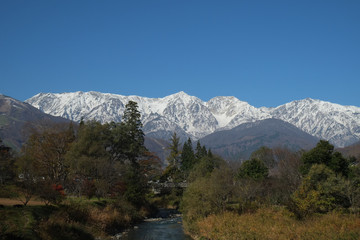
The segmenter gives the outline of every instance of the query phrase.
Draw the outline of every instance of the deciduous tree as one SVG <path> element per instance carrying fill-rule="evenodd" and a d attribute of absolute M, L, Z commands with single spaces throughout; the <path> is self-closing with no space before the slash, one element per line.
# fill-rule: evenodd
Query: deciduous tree
<path fill-rule="evenodd" d="M 170 178 L 173 180 L 175 180 L 182 176 L 180 176 L 181 159 L 181 155 L 179 139 L 177 136 L 176 132 L 174 132 L 170 140 L 170 144 L 168 148 L 170 152 L 167 158 L 168 164 L 168 165 L 165 170 L 163 175 L 166 179 Z"/>
<path fill-rule="evenodd" d="M 314 164 L 310 169 L 299 188 L 294 194 L 293 199 L 296 204 L 298 213 L 303 216 L 318 212 L 325 213 L 338 207 L 344 207 L 346 208 L 350 206 L 350 202 L 348 197 L 346 195 L 346 183 L 344 178 L 339 175 L 337 176 L 330 168 L 323 164 Z"/>
<path fill-rule="evenodd" d="M 24 158 L 31 159 L 37 173 L 36 174 L 58 184 L 64 184 L 65 181 L 69 173 L 69 166 L 65 160 L 65 156 L 75 138 L 72 124 L 66 126 L 62 124 L 58 124 L 41 132 L 36 132 L 32 134 L 23 149 Z"/>
<path fill-rule="evenodd" d="M 265 146 L 262 146 L 251 154 L 250 159 L 258 159 L 262 161 L 269 170 L 275 166 L 275 160 L 273 150 Z"/>

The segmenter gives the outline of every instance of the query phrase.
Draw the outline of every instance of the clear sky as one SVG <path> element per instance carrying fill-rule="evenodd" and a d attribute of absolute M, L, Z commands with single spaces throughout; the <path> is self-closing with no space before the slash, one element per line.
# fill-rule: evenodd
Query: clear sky
<path fill-rule="evenodd" d="M 257 107 L 263 106 L 272 107 L 292 101 L 309 97 L 346 105 L 360 106 L 360 0 L 354 0 L 236 0 L 232 1 L 224 0 L 92 0 L 0 0 L 0 93 L 23 101 L 40 92 L 98 91 L 126 95 L 137 95 L 149 97 L 162 97 L 182 91 L 206 101 L 216 96 L 234 96 Z"/>

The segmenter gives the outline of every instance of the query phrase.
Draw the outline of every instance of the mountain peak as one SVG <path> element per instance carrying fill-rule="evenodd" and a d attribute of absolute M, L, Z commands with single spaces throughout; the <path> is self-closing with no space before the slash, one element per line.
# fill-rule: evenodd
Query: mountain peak
<path fill-rule="evenodd" d="M 182 102 L 186 105 L 191 104 L 194 102 L 202 103 L 204 102 L 200 99 L 194 96 L 189 95 L 183 91 L 180 91 L 180 92 L 173 94 L 163 98 L 164 100 L 173 101 L 178 101 Z"/>
<path fill-rule="evenodd" d="M 161 98 L 148 98 L 137 96 L 126 96 L 114 94 L 95 92 L 84 92 L 53 94 L 39 94 L 25 101 L 46 113 L 56 116 L 60 116 L 78 122 L 82 117 L 86 120 L 96 120 L 103 123 L 111 121 L 120 122 L 126 103 L 130 100 L 138 102 L 139 110 L 141 114 L 145 132 L 160 136 L 168 137 L 173 131 L 181 132 L 184 138 L 190 137 L 194 139 L 198 139 L 216 131 L 233 128 L 244 123 L 249 123 L 270 118 L 276 118 L 292 124 L 304 131 L 316 137 L 328 140 L 335 145 L 340 146 L 348 145 L 360 140 L 360 107 L 345 106 L 308 98 L 287 103 L 274 108 L 257 108 L 232 96 L 221 96 L 215 97 L 206 102 L 194 96 L 189 95 L 183 91 Z"/>
<path fill-rule="evenodd" d="M 176 97 L 180 98 L 189 97 L 193 97 L 189 95 L 183 91 L 181 91 L 176 93 L 175 93 L 168 96 L 169 97 Z"/>

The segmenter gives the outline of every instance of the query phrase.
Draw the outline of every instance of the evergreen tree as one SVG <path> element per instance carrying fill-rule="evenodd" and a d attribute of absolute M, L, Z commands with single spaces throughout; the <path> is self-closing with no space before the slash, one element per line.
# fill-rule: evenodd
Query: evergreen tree
<path fill-rule="evenodd" d="M 185 172 L 186 172 L 190 171 L 195 164 L 195 160 L 196 160 L 192 145 L 191 139 L 189 137 L 188 140 L 184 143 L 181 155 L 181 163 L 182 161 L 181 169 Z"/>
<path fill-rule="evenodd" d="M 195 156 L 197 160 L 199 160 L 204 157 L 207 156 L 207 151 L 205 146 L 201 146 L 200 141 L 197 142 L 197 143 Z"/>
<path fill-rule="evenodd" d="M 213 156 L 211 149 L 209 149 L 208 152 L 208 157 L 210 158 L 214 157 Z"/>
<path fill-rule="evenodd" d="M 129 144 L 130 140 L 128 137 L 127 129 L 124 123 L 118 123 L 112 122 L 107 124 L 108 134 L 107 139 L 108 146 L 107 150 L 110 154 L 111 160 L 115 162 L 120 162 L 122 163 L 129 159 L 128 158 Z"/>
<path fill-rule="evenodd" d="M 133 165 L 130 165 L 126 170 L 124 176 L 124 180 L 126 185 L 126 189 L 124 193 L 124 198 L 135 205 L 136 207 L 140 207 L 146 202 L 145 197 L 147 190 L 145 179 L 141 173 L 139 168 Z"/>
<path fill-rule="evenodd" d="M 133 101 L 129 101 L 126 105 L 126 108 L 124 112 L 122 124 L 124 128 L 125 132 L 125 139 L 126 141 L 124 146 L 124 154 L 133 165 L 138 165 L 137 160 L 146 150 L 144 143 L 144 134 L 142 130 L 141 116 L 139 110 L 138 112 L 138 107 L 137 103 Z"/>
<path fill-rule="evenodd" d="M 120 141 L 117 142 L 117 149 L 119 149 L 120 154 L 122 153 L 130 163 L 130 165 L 125 173 L 125 179 L 126 189 L 124 193 L 125 198 L 139 207 L 143 204 L 145 200 L 146 186 L 144 183 L 145 179 L 141 172 L 139 162 L 140 158 L 144 155 L 147 150 L 144 144 L 144 133 L 142 130 L 141 115 L 138 109 L 137 103 L 133 101 L 130 101 L 126 104 L 122 123 L 118 126 L 117 131 L 113 131 L 113 142 L 115 138 Z"/>
<path fill-rule="evenodd" d="M 188 179 L 187 177 L 188 182 L 192 182 L 198 178 L 201 177 L 206 177 L 210 175 L 213 170 L 221 167 L 226 165 L 226 163 L 221 157 L 215 156 L 206 156 L 201 159 L 197 162 L 196 163 L 191 170 Z"/>
<path fill-rule="evenodd" d="M 340 173 L 344 176 L 347 177 L 349 173 L 349 161 L 343 157 L 341 153 L 339 152 L 334 152 L 332 155 L 329 165 L 328 165 L 330 169 L 331 169 L 336 173 Z"/>
<path fill-rule="evenodd" d="M 246 178 L 256 180 L 261 180 L 267 177 L 268 175 L 268 169 L 263 162 L 258 159 L 251 159 L 244 162 L 243 162 L 238 171 L 238 177 L 241 178 Z"/>
<path fill-rule="evenodd" d="M 15 175 L 14 162 L 14 158 L 12 153 L 11 148 L 4 145 L 1 139 L 0 140 L 0 185 L 7 183 L 5 182 L 12 179 L 13 179 Z"/>
<path fill-rule="evenodd" d="M 316 146 L 316 147 L 307 152 L 303 154 L 301 159 L 302 161 L 301 171 L 303 175 L 306 175 L 314 164 L 323 164 L 328 167 L 336 173 L 340 173 L 344 176 L 347 176 L 349 172 L 349 162 L 338 152 L 334 152 L 334 146 L 329 143 L 329 142 L 324 140 L 320 140 Z"/>

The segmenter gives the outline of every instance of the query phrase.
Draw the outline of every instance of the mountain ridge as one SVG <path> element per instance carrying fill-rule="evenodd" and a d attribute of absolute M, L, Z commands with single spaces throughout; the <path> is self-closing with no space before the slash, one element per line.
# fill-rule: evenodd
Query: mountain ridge
<path fill-rule="evenodd" d="M 329 102 L 308 98 L 301 100 L 297 100 L 272 108 L 261 107 L 257 108 L 244 101 L 232 96 L 221 96 L 215 97 L 206 102 L 194 96 L 189 95 L 182 91 L 162 98 L 150 98 L 133 95 L 127 96 L 117 94 L 94 92 L 79 92 L 65 93 L 40 93 L 25 101 L 48 114 L 64 117 L 77 122 L 82 118 L 86 120 L 94 119 L 101 122 L 120 121 L 126 103 L 130 100 L 137 102 L 141 113 L 145 133 L 154 135 L 159 138 L 167 139 L 175 131 L 179 132 L 184 141 L 188 136 L 195 140 L 200 139 L 212 133 L 233 128 L 241 124 L 271 118 L 281 119 L 318 138 L 325 139 L 339 147 L 347 146 L 360 140 L 360 108 L 355 106 L 344 106 Z"/>
<path fill-rule="evenodd" d="M 279 119 L 269 118 L 268 119 L 260 120 L 253 122 L 244 123 L 229 130 L 218 131 L 208 135 L 200 140 L 200 141 L 214 152 L 222 156 L 226 159 L 248 159 L 252 152 L 263 146 L 271 148 L 283 147 L 294 151 L 303 150 L 308 150 L 316 146 L 319 139 L 301 130 L 292 124 Z"/>
<path fill-rule="evenodd" d="M 69 123 L 69 120 L 47 114 L 40 110 L 34 107 L 27 103 L 19 101 L 8 96 L 0 94 L 0 138 L 9 146 L 14 149 L 19 150 L 24 142 L 25 142 L 31 130 L 40 128 L 52 122 L 59 123 Z"/>

